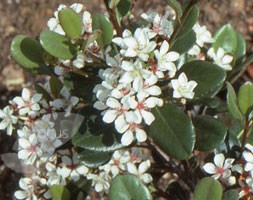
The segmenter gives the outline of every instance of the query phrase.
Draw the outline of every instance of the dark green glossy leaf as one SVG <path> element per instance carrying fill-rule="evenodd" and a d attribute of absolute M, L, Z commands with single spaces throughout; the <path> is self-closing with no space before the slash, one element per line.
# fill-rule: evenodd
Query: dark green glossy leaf
<path fill-rule="evenodd" d="M 53 76 L 51 76 L 50 81 L 49 80 L 51 92 L 55 98 L 58 98 L 61 90 L 63 88 L 63 84 L 62 83 L 57 77 Z"/>
<path fill-rule="evenodd" d="M 175 51 L 181 54 L 185 53 L 186 52 L 195 44 L 196 40 L 196 35 L 194 31 L 192 31 L 194 30 L 190 31 L 186 34 L 185 34 L 182 36 L 176 39 L 173 43 L 170 50 L 173 51 Z"/>
<path fill-rule="evenodd" d="M 206 115 L 204 116 L 198 116 L 194 118 L 193 119 L 193 123 L 195 128 L 196 134 L 196 144 L 195 148 L 198 150 L 203 151 L 209 151 L 214 149 L 220 145 L 225 139 L 226 134 L 227 130 L 225 126 L 220 120 L 216 119 L 211 116 Z"/>
<path fill-rule="evenodd" d="M 54 185 L 50 187 L 50 193 L 52 197 L 53 200 L 70 200 L 70 194 L 67 188 L 61 185 Z"/>
<path fill-rule="evenodd" d="M 184 72 L 188 78 L 189 81 L 192 80 L 196 81 L 198 84 L 196 88 L 194 90 L 195 94 L 194 98 L 197 99 L 214 97 L 219 91 L 223 85 L 224 82 L 226 77 L 226 72 L 218 66 L 209 62 L 203 61 L 192 61 L 194 62 L 189 62 L 182 66 L 182 67 L 179 72 Z"/>
<path fill-rule="evenodd" d="M 192 153 L 195 141 L 195 133 L 194 128 L 190 119 L 177 105 L 171 104 L 166 104 L 161 108 L 156 108 L 152 110 L 155 117 L 155 120 L 150 127 L 150 132 L 151 136 L 156 143 L 168 154 L 173 157 L 177 159 L 185 159 L 189 157 Z"/>
<path fill-rule="evenodd" d="M 235 54 L 236 59 L 240 61 L 238 62 L 241 62 L 243 57 L 246 53 L 246 44 L 245 40 L 241 34 L 239 33 L 237 33 L 237 46 L 234 56 Z"/>
<path fill-rule="evenodd" d="M 238 200 L 239 199 L 239 195 L 237 191 L 238 190 L 232 189 L 234 190 L 229 190 L 224 193 L 222 197 L 222 200 Z"/>
<path fill-rule="evenodd" d="M 114 178 L 111 184 L 111 186 L 109 192 L 109 199 L 112 200 L 150 200 L 153 198 L 152 197 L 149 191 L 145 185 L 134 175 L 130 174 L 126 174 L 124 175 L 119 175 Z"/>
<path fill-rule="evenodd" d="M 97 168 L 102 165 L 108 162 L 111 158 L 112 154 L 107 152 L 103 152 L 87 150 L 83 150 L 82 152 L 78 153 L 78 157 L 79 159 L 82 163 L 83 164 L 89 168 Z"/>
<path fill-rule="evenodd" d="M 251 109 L 252 109 L 253 103 L 253 84 L 251 82 L 247 82 L 241 86 L 238 93 L 238 104 L 240 109 L 242 113 L 246 115 L 250 108 Z"/>
<path fill-rule="evenodd" d="M 40 35 L 40 42 L 43 48 L 49 53 L 53 56 L 54 56 L 61 59 L 66 60 L 73 58 L 75 56 L 76 52 L 75 46 L 72 44 L 68 38 L 55 32 L 46 30 L 47 31 L 43 31 Z"/>
<path fill-rule="evenodd" d="M 17 35 L 13 40 L 11 44 L 11 55 L 14 60 L 20 65 L 26 69 L 29 70 L 38 68 L 44 65 L 45 65 L 43 59 L 43 50 L 41 46 L 37 41 L 30 38 L 26 36 L 21 35 Z"/>
<path fill-rule="evenodd" d="M 181 26 L 180 30 L 177 35 L 177 37 L 180 37 L 186 34 L 191 31 L 192 31 L 193 26 L 194 26 L 197 21 L 199 15 L 199 11 L 197 7 L 198 6 L 193 6 L 190 10 L 186 16 L 184 21 L 182 22 L 181 22 L 180 26 Z"/>
<path fill-rule="evenodd" d="M 73 38 L 79 37 L 82 33 L 82 21 L 80 15 L 76 13 L 73 9 L 69 8 L 63 8 L 63 9 L 59 11 L 58 15 L 60 23 L 64 31 L 68 37 Z"/>
<path fill-rule="evenodd" d="M 113 26 L 109 20 L 103 15 L 101 15 L 97 14 L 93 16 L 92 25 L 93 30 L 101 30 L 102 32 L 101 37 L 98 38 L 97 41 L 101 49 L 104 50 L 104 47 L 109 44 L 111 43 L 113 36 Z"/>
<path fill-rule="evenodd" d="M 131 0 L 120 0 L 118 4 L 117 5 L 117 10 L 121 17 L 122 17 L 128 14 L 130 10 L 131 6 Z"/>
<path fill-rule="evenodd" d="M 222 196 L 222 187 L 218 181 L 212 178 L 208 177 L 206 178 L 204 178 L 198 182 L 196 187 L 194 191 L 194 200 L 221 200 Z"/>
<path fill-rule="evenodd" d="M 238 106 L 236 94 L 232 86 L 228 81 L 227 84 L 227 91 L 228 89 L 227 98 L 227 104 L 229 112 L 231 115 L 232 116 L 236 119 L 243 120 L 243 116 Z"/>
<path fill-rule="evenodd" d="M 43 95 L 43 98 L 47 100 L 48 101 L 52 100 L 51 96 L 50 95 L 43 86 L 39 85 L 40 84 L 35 84 L 35 88 L 36 92 Z"/>
<path fill-rule="evenodd" d="M 235 53 L 237 48 L 237 34 L 233 27 L 229 24 L 228 24 L 224 26 L 215 34 L 215 43 L 213 43 L 213 46 L 215 50 L 216 52 L 220 46 L 222 48 L 227 52 L 232 53 Z"/>

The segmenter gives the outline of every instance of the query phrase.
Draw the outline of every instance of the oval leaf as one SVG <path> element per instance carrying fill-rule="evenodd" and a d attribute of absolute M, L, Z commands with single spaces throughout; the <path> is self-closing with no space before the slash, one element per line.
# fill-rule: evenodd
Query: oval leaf
<path fill-rule="evenodd" d="M 234 190 L 230 190 L 224 193 L 222 197 L 222 200 L 238 200 L 239 199 L 239 195 L 237 191 L 238 190 L 232 189 Z"/>
<path fill-rule="evenodd" d="M 70 194 L 67 188 L 61 185 L 54 185 L 50 187 L 50 193 L 52 197 L 53 200 L 70 200 Z"/>
<path fill-rule="evenodd" d="M 186 52 L 195 44 L 196 40 L 196 35 L 194 31 L 193 30 L 176 39 L 172 45 L 170 50 L 173 51 L 175 51 L 181 54 L 185 53 Z"/>
<path fill-rule="evenodd" d="M 195 135 L 194 128 L 190 119 L 177 105 L 171 104 L 166 104 L 161 108 L 157 108 L 153 109 L 153 113 L 155 117 L 155 121 L 151 124 L 150 130 L 151 136 L 156 143 L 167 153 L 173 157 L 177 159 L 184 159 L 188 158 L 191 154 L 194 146 L 195 140 Z"/>
<path fill-rule="evenodd" d="M 29 69 L 39 68 L 39 67 L 44 65 L 43 56 L 43 50 L 41 46 L 37 41 L 30 38 L 26 36 L 21 35 L 17 35 L 13 40 L 11 44 L 11 55 L 14 60 L 20 65 L 26 69 L 31 70 Z"/>
<path fill-rule="evenodd" d="M 243 120 L 243 116 L 242 113 L 241 113 L 237 103 L 237 99 L 236 94 L 232 86 L 228 81 L 227 84 L 227 91 L 228 89 L 227 98 L 227 102 L 228 110 L 232 117 L 234 117 L 234 118 L 242 121 Z"/>
<path fill-rule="evenodd" d="M 199 116 L 194 118 L 193 121 L 194 126 L 196 131 L 196 149 L 202 151 L 209 151 L 214 149 L 222 143 L 225 139 L 226 134 L 227 130 L 225 126 L 220 120 L 216 119 L 211 116 L 205 115 L 207 116 Z"/>
<path fill-rule="evenodd" d="M 54 32 L 46 30 L 47 31 L 43 31 L 40 35 L 40 42 L 43 48 L 49 53 L 53 56 L 61 59 L 66 60 L 73 58 L 75 56 L 76 52 L 75 46 L 72 44 L 71 43 L 69 39 L 64 36 Z"/>
<path fill-rule="evenodd" d="M 97 15 L 99 14 L 95 15 L 94 14 L 92 21 L 92 26 L 93 30 L 101 30 L 102 32 L 101 37 L 98 38 L 97 41 L 100 47 L 100 48 L 104 50 L 105 45 L 110 44 L 112 40 L 113 36 L 113 26 L 109 20 L 103 15 Z"/>
<path fill-rule="evenodd" d="M 221 200 L 222 196 L 222 187 L 219 182 L 212 178 L 208 177 L 199 181 L 194 191 L 194 199 L 197 200 Z"/>
<path fill-rule="evenodd" d="M 97 168 L 102 165 L 108 162 L 111 158 L 112 154 L 111 153 L 103 152 L 93 151 L 87 150 L 85 150 L 80 153 L 78 153 L 78 157 L 79 159 L 82 163 L 83 164 L 89 168 Z"/>
<path fill-rule="evenodd" d="M 236 53 L 235 52 L 237 48 L 237 34 L 233 27 L 229 24 L 228 24 L 224 26 L 215 34 L 215 41 L 213 44 L 213 48 L 215 49 L 216 53 L 219 47 L 223 48 L 226 52 L 232 53 Z"/>
<path fill-rule="evenodd" d="M 145 185 L 134 175 L 130 174 L 126 174 L 124 175 L 119 175 L 114 178 L 111 184 L 109 192 L 109 199 L 112 200 L 130 200 L 128 199 L 137 200 L 150 200 L 153 198 L 152 197 L 149 191 Z"/>
<path fill-rule="evenodd" d="M 250 82 L 246 82 L 245 84 L 240 87 L 238 94 L 238 101 L 239 107 L 243 114 L 247 115 L 247 112 L 252 108 L 253 104 L 253 84 Z"/>
<path fill-rule="evenodd" d="M 58 15 L 60 24 L 62 27 L 64 31 L 68 37 L 73 38 L 79 37 L 82 33 L 82 21 L 80 15 L 77 14 L 73 9 L 69 8 L 63 8 L 63 9 L 59 11 Z"/>
<path fill-rule="evenodd" d="M 219 91 L 223 85 L 224 82 L 226 77 L 226 72 L 218 66 L 209 62 L 203 61 L 193 61 L 185 64 L 184 64 L 180 70 L 180 72 L 184 72 L 188 78 L 189 80 L 193 80 L 197 82 L 198 84 L 196 88 L 194 90 L 195 94 L 194 99 L 209 98 L 215 96 Z"/>

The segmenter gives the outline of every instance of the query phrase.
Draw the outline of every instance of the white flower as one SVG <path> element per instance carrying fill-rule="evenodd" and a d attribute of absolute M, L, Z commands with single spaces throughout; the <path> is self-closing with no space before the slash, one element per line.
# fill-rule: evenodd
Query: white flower
<path fill-rule="evenodd" d="M 188 82 L 188 80 L 185 74 L 186 73 L 181 73 L 178 78 L 179 79 L 175 79 L 171 80 L 171 83 L 174 90 L 173 93 L 173 97 L 176 98 L 182 98 L 193 99 L 194 95 L 193 89 L 197 86 L 197 82 L 193 81 L 193 80 Z"/>
<path fill-rule="evenodd" d="M 130 173 L 135 175 L 146 184 L 148 184 L 152 182 L 153 180 L 152 176 L 149 174 L 145 172 L 150 168 L 151 164 L 149 160 L 147 160 L 142 162 L 141 162 L 138 167 L 138 170 L 136 166 L 136 165 L 132 163 L 128 163 L 127 166 L 127 171 Z"/>
<path fill-rule="evenodd" d="M 216 154 L 214 158 L 214 164 L 212 163 L 206 163 L 203 167 L 203 168 L 207 173 L 212 174 L 213 174 L 212 178 L 219 179 L 220 177 L 225 178 L 229 178 L 231 176 L 231 172 L 232 164 L 234 161 L 234 159 L 228 158 L 226 160 L 224 156 L 221 152 L 220 154 Z"/>
<path fill-rule="evenodd" d="M 148 15 L 145 13 L 144 13 L 140 16 L 147 21 L 152 23 L 152 27 L 150 33 L 149 32 L 150 38 L 151 38 L 157 35 L 157 34 L 162 35 L 164 35 L 168 37 L 170 36 L 173 30 L 173 24 L 172 22 L 168 20 L 169 14 L 170 16 L 169 12 L 165 12 L 167 13 L 163 16 L 162 16 L 157 13 L 153 12 Z"/>
<path fill-rule="evenodd" d="M 18 153 L 18 158 L 24 160 L 25 164 L 30 165 L 34 164 L 35 161 L 38 156 L 39 158 L 42 154 L 42 150 L 39 148 L 38 144 L 38 140 L 36 135 L 35 134 L 31 134 L 28 139 L 24 138 L 21 138 L 18 140 L 19 144 L 19 149 L 20 149 Z"/>
<path fill-rule="evenodd" d="M 111 177 L 105 172 L 101 172 L 97 175 L 98 174 L 88 174 L 87 177 L 88 180 L 92 180 L 92 185 L 94 188 L 96 192 L 100 193 L 104 192 L 108 193 L 110 185 Z"/>
<path fill-rule="evenodd" d="M 247 144 L 245 145 L 247 150 L 246 149 L 243 153 L 243 158 L 244 158 L 246 162 L 244 168 L 245 171 L 248 172 L 253 170 L 253 146 L 249 144 Z M 247 151 L 248 150 L 250 151 Z"/>
<path fill-rule="evenodd" d="M 71 113 L 72 108 L 78 104 L 79 100 L 79 98 L 75 96 L 71 96 L 71 95 L 67 88 L 65 87 L 63 87 L 60 92 L 60 94 L 61 94 L 63 98 L 61 99 L 56 99 L 52 102 L 52 106 L 57 109 L 62 109 L 62 108 L 64 109 L 66 113 L 65 112 L 65 117 L 69 116 Z"/>
<path fill-rule="evenodd" d="M 205 46 L 204 45 L 204 43 L 213 43 L 215 41 L 212 37 L 211 33 L 207 30 L 206 26 L 201 26 L 197 23 L 196 23 L 193 28 L 193 29 L 196 34 L 196 43 L 201 47 Z"/>
<path fill-rule="evenodd" d="M 74 181 L 78 181 L 79 180 L 81 175 L 84 176 L 86 176 L 89 170 L 86 166 L 82 165 L 80 165 L 78 160 L 77 158 L 77 154 L 78 153 L 74 152 L 72 158 L 66 155 L 62 156 L 62 159 L 63 163 L 67 166 L 63 167 L 62 168 L 62 169 L 58 171 L 58 174 L 64 177 L 65 178 L 69 177 L 70 178 Z"/>
<path fill-rule="evenodd" d="M 139 57 L 141 60 L 146 61 L 147 61 L 149 57 L 149 53 L 150 53 L 155 49 L 156 45 L 157 44 L 153 41 L 149 41 L 148 30 L 149 29 L 145 29 L 137 28 L 134 34 L 134 36 L 132 36 L 132 34 L 129 30 L 125 30 L 123 33 L 123 38 L 118 37 L 113 39 L 114 44 L 115 43 L 122 48 L 120 51 L 121 54 L 125 57 Z"/>
<path fill-rule="evenodd" d="M 131 157 L 129 151 L 122 150 L 118 150 L 114 152 L 112 158 L 108 163 L 104 165 L 99 168 L 100 170 L 104 170 L 107 173 L 111 172 L 113 177 L 114 177 L 120 173 L 120 170 L 126 170 L 126 164 L 129 162 Z"/>
<path fill-rule="evenodd" d="M 36 184 L 35 183 L 32 179 L 28 178 L 21 178 L 19 181 L 19 187 L 23 190 L 19 190 L 15 192 L 14 196 L 18 199 L 23 200 L 23 199 L 28 200 L 36 200 L 38 199 L 35 193 L 36 188 Z"/>
<path fill-rule="evenodd" d="M 12 102 L 16 104 L 18 109 L 19 109 L 19 114 L 22 115 L 28 114 L 29 116 L 34 117 L 37 115 L 40 109 L 40 107 L 38 103 L 41 99 L 42 98 L 42 94 L 36 94 L 32 96 L 31 95 L 30 91 L 26 88 L 25 87 L 22 91 L 22 93 L 21 97 L 15 97 Z"/>
<path fill-rule="evenodd" d="M 13 128 L 13 124 L 16 124 L 18 120 L 18 118 L 17 117 L 13 115 L 13 109 L 12 109 L 8 106 L 7 106 L 2 110 L 0 110 L 0 117 L 2 120 L 0 123 L 0 130 L 4 130 L 7 129 L 7 135 L 12 135 Z"/>
<path fill-rule="evenodd" d="M 231 62 L 233 61 L 233 56 L 230 55 L 225 53 L 224 49 L 220 47 L 219 48 L 217 51 L 217 54 L 214 49 L 214 48 L 209 49 L 207 53 L 214 61 L 215 65 L 216 64 L 225 70 L 228 71 L 232 70 Z"/>
<path fill-rule="evenodd" d="M 89 12 L 85 11 L 83 14 L 83 32 L 92 33 L 92 21 L 91 14 Z"/>
<path fill-rule="evenodd" d="M 156 50 L 154 52 L 156 58 L 158 62 L 158 69 L 161 71 L 167 71 L 174 72 L 174 74 L 177 70 L 175 65 L 176 64 L 172 63 L 179 59 L 179 54 L 176 52 L 170 51 L 172 52 L 168 52 L 169 50 L 169 45 L 167 41 L 164 41 L 161 46 L 160 49 L 160 51 Z"/>

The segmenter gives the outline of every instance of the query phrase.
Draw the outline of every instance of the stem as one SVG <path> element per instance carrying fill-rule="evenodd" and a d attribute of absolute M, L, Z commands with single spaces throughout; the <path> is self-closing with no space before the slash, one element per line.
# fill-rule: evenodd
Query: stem
<path fill-rule="evenodd" d="M 110 19 L 113 24 L 115 29 L 116 29 L 117 35 L 119 38 L 122 34 L 122 31 L 120 25 L 119 25 L 114 11 L 111 9 L 109 7 L 106 0 L 103 0 L 105 6 L 109 14 Z"/>
<path fill-rule="evenodd" d="M 247 138 L 248 138 L 249 128 L 249 121 L 246 119 L 244 124 L 243 135 L 242 141 L 241 150 L 243 150 L 246 144 Z"/>

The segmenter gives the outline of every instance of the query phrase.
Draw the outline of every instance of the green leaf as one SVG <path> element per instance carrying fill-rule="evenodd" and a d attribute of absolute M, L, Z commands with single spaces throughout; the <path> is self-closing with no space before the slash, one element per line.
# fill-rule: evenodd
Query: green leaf
<path fill-rule="evenodd" d="M 229 24 L 228 24 L 224 26 L 215 34 L 215 41 L 213 44 L 213 48 L 214 48 L 216 52 L 220 46 L 221 47 L 227 52 L 231 53 L 235 53 L 237 48 L 238 43 L 237 42 L 237 34 L 233 27 Z"/>
<path fill-rule="evenodd" d="M 79 37 L 82 33 L 82 21 L 80 15 L 73 10 L 74 9 L 68 8 L 63 8 L 63 9 L 59 11 L 58 15 L 60 24 L 62 27 L 64 31 L 68 37 L 73 38 Z"/>
<path fill-rule="evenodd" d="M 237 191 L 238 190 L 233 189 L 231 190 L 229 190 L 224 193 L 222 197 L 222 200 L 238 200 L 239 199 L 239 195 Z"/>
<path fill-rule="evenodd" d="M 198 84 L 196 88 L 194 90 L 195 94 L 194 98 L 197 99 L 207 98 L 214 97 L 219 91 L 223 85 L 224 82 L 226 77 L 226 72 L 218 66 L 209 62 L 203 61 L 192 61 L 185 64 L 184 64 L 180 70 L 180 72 L 184 72 L 188 78 L 189 81 L 192 80 L 196 81 Z"/>
<path fill-rule="evenodd" d="M 208 177 L 207 178 L 203 178 L 203 179 L 199 181 L 194 191 L 194 199 L 197 200 L 221 200 L 222 196 L 222 187 L 219 182 L 212 178 Z"/>
<path fill-rule="evenodd" d="M 252 108 L 253 104 L 253 84 L 251 82 L 247 82 L 241 86 L 238 93 L 238 101 L 239 107 L 242 113 L 246 115 L 247 115 L 249 110 Z"/>
<path fill-rule="evenodd" d="M 43 98 L 47 100 L 48 101 L 52 100 L 52 99 L 50 95 L 43 86 L 39 85 L 40 84 L 35 84 L 35 89 L 37 93 L 42 94 Z"/>
<path fill-rule="evenodd" d="M 226 134 L 227 130 L 225 126 L 220 120 L 216 119 L 211 116 L 206 115 L 204 116 L 198 116 L 194 118 L 193 117 L 193 122 L 196 132 L 196 144 L 195 148 L 198 150 L 203 151 L 209 151 L 214 149 L 222 143 L 225 139 Z"/>
<path fill-rule="evenodd" d="M 93 30 L 101 30 L 102 32 L 101 37 L 97 39 L 97 41 L 101 49 L 104 50 L 105 46 L 111 43 L 113 36 L 113 26 L 109 20 L 103 15 L 101 15 L 97 14 L 93 16 L 92 22 L 92 26 Z"/>
<path fill-rule="evenodd" d="M 231 115 L 232 116 L 236 119 L 238 119 L 242 121 L 243 120 L 243 116 L 239 108 L 237 103 L 237 99 L 236 94 L 232 86 L 228 81 L 227 84 L 227 91 L 228 89 L 227 98 L 227 102 L 228 110 Z"/>
<path fill-rule="evenodd" d="M 170 50 L 173 51 L 175 51 L 181 54 L 185 53 L 186 52 L 195 44 L 196 40 L 196 35 L 194 31 L 192 29 L 191 31 L 176 39 L 173 43 Z"/>
<path fill-rule="evenodd" d="M 111 158 L 112 154 L 107 152 L 103 152 L 87 150 L 83 150 L 82 152 L 78 153 L 78 157 L 80 161 L 81 161 L 83 165 L 87 166 L 89 168 L 97 168 L 102 165 L 108 162 Z"/>
<path fill-rule="evenodd" d="M 198 7 L 197 6 L 193 6 L 190 10 L 186 16 L 184 21 L 182 23 L 181 21 L 180 28 L 181 26 L 179 33 L 178 31 L 177 37 L 180 37 L 190 32 L 190 30 L 191 32 L 194 25 L 195 25 L 198 19 L 199 13 Z"/>
<path fill-rule="evenodd" d="M 72 44 L 68 38 L 55 32 L 46 30 L 47 31 L 43 31 L 40 35 L 40 42 L 43 48 L 49 53 L 53 56 L 61 59 L 66 60 L 73 58 L 75 56 L 76 52 L 75 46 Z"/>
<path fill-rule="evenodd" d="M 131 0 L 120 0 L 118 4 L 117 5 L 117 11 L 120 15 L 122 17 L 128 14 L 130 10 L 131 6 Z"/>
<path fill-rule="evenodd" d="M 45 65 L 43 59 L 43 50 L 41 46 L 37 41 L 30 38 L 26 36 L 22 35 L 17 35 L 13 40 L 11 44 L 11 55 L 14 60 L 20 65 L 24 68 L 28 70 L 35 69 Z"/>
<path fill-rule="evenodd" d="M 171 8 L 173 8 L 176 13 L 177 17 L 178 20 L 182 15 L 182 8 L 180 4 L 177 0 L 165 0 Z"/>
<path fill-rule="evenodd" d="M 152 197 L 149 191 L 145 185 L 134 175 L 130 174 L 127 174 L 123 175 L 119 175 L 115 177 L 112 181 L 109 192 L 109 199 L 112 200 L 150 200 L 153 198 Z"/>
<path fill-rule="evenodd" d="M 153 109 L 153 113 L 155 117 L 155 120 L 150 127 L 150 132 L 151 136 L 156 143 L 168 154 L 173 157 L 177 159 L 185 159 L 189 157 L 192 153 L 195 141 L 195 133 L 194 128 L 190 119 L 177 105 L 171 104 L 166 104 L 161 108 L 157 108 Z"/>
<path fill-rule="evenodd" d="M 61 185 L 54 185 L 50 187 L 50 193 L 52 197 L 53 200 L 70 200 L 70 194 L 67 188 Z"/>
<path fill-rule="evenodd" d="M 237 35 L 237 47 L 234 54 L 236 58 L 236 61 L 237 59 L 240 63 L 241 62 L 243 57 L 246 53 L 246 44 L 245 40 L 241 34 L 240 33 L 236 33 Z"/>
<path fill-rule="evenodd" d="M 62 82 L 56 77 L 55 76 L 51 76 L 49 83 L 50 83 L 50 87 L 51 91 L 55 98 L 58 98 L 61 90 L 62 90 L 63 86 Z"/>
<path fill-rule="evenodd" d="M 72 139 L 72 144 L 75 146 L 80 147 L 87 150 L 105 152 L 112 152 L 123 147 L 121 143 L 120 142 L 120 134 L 116 133 L 114 128 L 113 125 L 107 124 L 104 123 L 101 118 L 100 114 L 96 115 L 95 111 L 93 108 L 89 110 L 85 109 L 82 111 L 87 115 L 85 123 L 84 122 L 79 130 L 79 133 L 75 135 Z"/>

